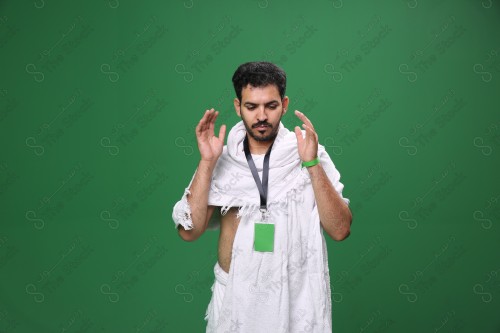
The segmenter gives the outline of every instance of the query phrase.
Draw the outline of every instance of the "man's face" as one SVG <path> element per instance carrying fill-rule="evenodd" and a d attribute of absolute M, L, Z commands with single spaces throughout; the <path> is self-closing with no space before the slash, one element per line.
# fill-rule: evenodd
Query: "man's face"
<path fill-rule="evenodd" d="M 279 128 L 279 124 L 283 115 L 286 113 L 286 109 L 288 105 L 288 99 L 287 95 L 282 101 L 278 89 L 275 85 L 268 85 L 264 87 L 254 87 L 249 84 L 242 89 L 242 98 L 241 103 L 236 97 L 234 103 L 237 114 L 241 117 L 248 133 L 251 137 L 257 141 L 266 141 L 273 140 L 277 135 Z M 264 127 L 258 128 L 263 125 Z"/>

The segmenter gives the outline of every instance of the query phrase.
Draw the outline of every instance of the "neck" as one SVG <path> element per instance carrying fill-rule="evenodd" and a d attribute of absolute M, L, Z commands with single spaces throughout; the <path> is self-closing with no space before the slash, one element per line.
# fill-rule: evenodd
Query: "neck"
<path fill-rule="evenodd" d="M 249 147 L 250 153 L 260 155 L 265 154 L 268 150 L 270 146 L 274 141 L 275 140 L 263 141 L 257 141 L 247 134 Z"/>

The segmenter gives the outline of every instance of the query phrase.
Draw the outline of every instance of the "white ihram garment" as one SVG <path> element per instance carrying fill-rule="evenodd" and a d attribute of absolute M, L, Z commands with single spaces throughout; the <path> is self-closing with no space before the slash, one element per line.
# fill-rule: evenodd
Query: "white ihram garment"
<path fill-rule="evenodd" d="M 254 232 L 254 223 L 261 218 L 259 192 L 245 156 L 243 142 L 246 131 L 242 120 L 229 131 L 227 142 L 213 172 L 208 199 L 208 205 L 221 206 L 221 211 L 215 210 L 207 229 L 214 230 L 220 228 L 220 214 L 224 215 L 232 207 L 240 207 L 237 216 L 241 218 L 234 239 L 229 274 L 222 270 L 217 261 L 214 267 L 215 282 L 212 288 L 212 297 L 206 311 L 207 332 L 332 332 L 331 292 L 327 250 L 310 177 L 307 168 L 302 168 L 297 148 L 297 141 L 295 133 L 286 129 L 281 121 L 270 155 L 267 203 L 269 221 L 275 224 L 274 252 L 259 252 L 253 250 Z M 340 175 L 323 146 L 318 144 L 318 154 L 321 164 L 337 193 L 349 204 L 349 199 L 342 197 L 343 184 L 339 181 Z M 179 224 L 188 230 L 193 228 L 190 208 L 186 198 L 196 171 L 182 198 L 174 207 L 173 216 L 176 229 Z M 252 155 L 261 180 L 264 155 Z M 304 138 L 306 130 L 301 130 Z"/>

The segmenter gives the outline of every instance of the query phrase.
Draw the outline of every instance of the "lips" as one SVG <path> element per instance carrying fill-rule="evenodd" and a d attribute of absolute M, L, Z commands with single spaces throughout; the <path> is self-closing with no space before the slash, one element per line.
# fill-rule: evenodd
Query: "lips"
<path fill-rule="evenodd" d="M 264 130 L 269 126 L 264 126 L 266 125 L 257 127 L 258 130 Z"/>

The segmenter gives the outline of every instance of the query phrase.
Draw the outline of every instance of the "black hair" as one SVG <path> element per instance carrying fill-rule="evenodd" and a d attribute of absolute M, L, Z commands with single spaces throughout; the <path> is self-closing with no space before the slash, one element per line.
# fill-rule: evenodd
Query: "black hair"
<path fill-rule="evenodd" d="M 286 89 L 286 75 L 285 71 L 276 65 L 270 62 L 247 62 L 239 66 L 233 75 L 232 80 L 235 92 L 240 102 L 241 102 L 242 89 L 250 84 L 254 87 L 264 87 L 270 84 L 275 85 L 278 89 L 282 100 L 284 98 Z"/>

